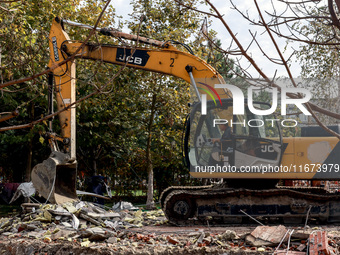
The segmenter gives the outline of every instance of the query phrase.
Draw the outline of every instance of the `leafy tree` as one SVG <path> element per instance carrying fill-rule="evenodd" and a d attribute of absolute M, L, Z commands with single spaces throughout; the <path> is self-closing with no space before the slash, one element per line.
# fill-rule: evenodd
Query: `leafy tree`
<path fill-rule="evenodd" d="M 340 86 L 340 71 L 338 47 L 339 40 L 336 36 L 332 36 L 334 29 L 330 24 L 316 20 L 311 20 L 308 22 L 296 22 L 293 27 L 294 29 L 307 38 L 313 38 L 314 43 L 303 43 L 296 52 L 296 55 L 301 65 L 301 75 L 308 89 L 312 91 L 314 100 L 319 105 L 329 110 L 337 112 L 340 106 L 339 96 Z M 310 15 L 314 15 L 316 17 L 327 16 L 329 11 L 328 6 L 315 6 L 309 8 Z M 334 123 L 334 119 L 320 114 L 317 114 L 320 119 L 326 124 L 330 124 Z"/>
<path fill-rule="evenodd" d="M 67 1 L 63 0 L 57 1 L 33 1 L 17 1 L 1 2 L 0 14 L 0 36 L 1 64 L 0 73 L 1 83 L 25 77 L 29 77 L 45 70 L 49 59 L 48 42 L 47 38 L 52 20 L 56 16 L 68 19 L 75 19 L 81 21 L 86 17 L 93 21 L 100 12 L 104 1 Z M 43 146 L 37 141 L 44 141 L 42 134 L 47 128 L 47 123 L 45 122 L 27 130 L 15 130 L 0 133 L 0 139 L 4 146 L 1 146 L 1 158 L 0 165 L 11 175 L 15 177 L 12 181 L 18 181 L 29 180 L 31 167 L 46 158 L 49 152 L 45 142 Z M 46 113 L 47 105 L 47 77 L 41 77 L 1 89 L 1 95 L 0 108 L 2 113 L 18 111 L 18 117 L 0 123 L 1 127 L 11 125 L 18 125 L 31 122 L 39 118 Z M 112 24 L 112 7 L 107 13 L 105 24 Z M 80 39 L 85 36 L 71 31 L 71 34 Z M 18 156 L 21 160 L 17 160 Z"/>
<path fill-rule="evenodd" d="M 142 72 L 140 73 L 139 84 L 136 88 L 138 92 L 143 94 L 143 107 L 145 110 L 145 114 L 141 115 L 143 124 L 142 129 L 145 133 L 145 138 L 144 145 L 140 144 L 145 152 L 146 163 L 145 168 L 148 175 L 148 191 L 147 206 L 153 207 L 153 193 L 154 169 L 159 169 L 156 174 L 160 174 L 164 177 L 166 174 L 171 175 L 171 171 L 176 171 L 177 166 L 182 166 L 180 158 L 181 154 L 180 146 L 182 133 L 180 131 L 186 114 L 188 110 L 185 106 L 188 101 L 188 84 L 173 78 L 166 78 L 161 75 L 152 75 Z M 133 3 L 133 11 L 132 15 L 133 21 L 128 24 L 131 29 L 135 34 L 140 30 L 140 35 L 164 41 L 170 40 L 186 44 L 190 44 L 190 37 L 199 32 L 200 15 L 191 11 L 181 7 L 174 2 L 161 0 L 154 1 L 142 0 L 138 0 Z M 140 20 L 141 15 L 145 20 L 140 27 L 136 26 L 136 21 Z M 164 178 L 156 178 L 160 181 Z"/>
<path fill-rule="evenodd" d="M 0 30 L 1 70 L 0 68 L 1 83 L 8 81 L 24 77 L 28 77 L 45 69 L 48 62 L 48 52 L 47 54 L 48 41 L 45 40 L 50 22 L 54 16 L 66 12 L 70 13 L 75 10 L 74 6 L 78 2 L 60 1 L 42 1 L 18 2 L 14 1 L 7 3 L 1 3 Z M 14 181 L 19 182 L 24 180 L 26 168 L 26 180 L 29 179 L 31 165 L 37 163 L 32 159 L 33 151 L 37 152 L 33 159 L 41 160 L 40 154 L 44 151 L 37 143 L 39 135 L 45 128 L 44 125 L 38 125 L 28 130 L 17 130 L 0 133 L 1 147 L 1 161 L 0 165 L 9 173 L 9 177 L 14 176 L 10 181 Z M 44 78 L 37 78 L 37 79 L 5 88 L 1 90 L 1 95 L 0 108 L 2 112 L 9 112 L 18 111 L 19 116 L 4 123 L 0 123 L 1 126 L 10 125 L 17 125 L 29 122 L 40 117 L 43 113 L 46 106 L 46 86 Z"/>

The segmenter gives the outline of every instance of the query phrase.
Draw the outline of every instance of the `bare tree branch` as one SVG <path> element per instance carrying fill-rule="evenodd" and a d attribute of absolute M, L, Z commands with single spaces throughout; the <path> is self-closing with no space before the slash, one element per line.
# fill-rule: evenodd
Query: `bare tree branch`
<path fill-rule="evenodd" d="M 125 64 L 125 65 L 121 66 L 118 72 L 104 85 L 100 87 L 98 87 L 94 85 L 95 89 L 95 91 L 79 99 L 73 103 L 56 112 L 52 114 L 47 115 L 41 118 L 30 123 L 19 125 L 0 128 L 0 132 L 11 130 L 29 128 L 46 120 L 56 116 L 62 112 L 69 110 L 72 106 L 76 105 L 81 102 L 86 100 L 91 97 L 97 94 L 105 93 L 109 93 L 111 91 L 104 91 L 113 80 L 118 77 L 121 73 L 126 67 L 128 63 L 127 60 Z M 141 26 L 142 18 L 138 29 L 138 31 L 137 38 L 135 46 L 132 50 L 132 55 L 138 46 L 139 42 L 139 35 Z M 0 118 L 0 122 L 3 121 L 8 120 L 9 114 L 1 119 Z M 99 24 L 97 20 L 96 25 Z M 14 115 L 12 112 L 12 116 L 14 117 Z M 106 10 L 104 9 L 102 13 Z M 102 61 L 99 62 L 103 63 Z M 95 31 L 95 26 L 94 29 Z"/>
<path fill-rule="evenodd" d="M 2 88 L 21 83 L 36 79 L 36 78 L 53 71 L 55 69 L 70 61 L 73 61 L 78 53 L 84 48 L 86 44 L 89 40 L 95 33 L 97 27 L 111 0 L 108 0 L 102 10 L 97 19 L 93 28 L 87 37 L 80 46 L 75 52 L 75 53 L 63 61 L 56 65 L 55 65 L 48 69 L 38 74 L 35 74 L 29 77 L 26 77 L 18 80 L 12 81 L 6 83 L 0 84 L 0 89 L 2 92 Z M 0 132 L 3 131 L 16 129 L 27 128 L 31 127 L 43 121 L 56 115 L 57 114 L 51 114 L 31 123 L 15 126 L 0 128 Z M 70 108 L 69 107 L 65 107 L 64 109 L 58 112 L 58 113 L 66 110 Z M 89 97 L 85 97 L 77 101 L 82 101 L 88 98 Z M 33 99 L 29 101 L 33 101 L 36 97 Z M 93 96 L 93 93 L 89 94 Z M 28 102 L 24 103 L 28 105 Z M 97 89 L 96 91 L 101 91 Z M 99 92 L 95 93 L 96 94 Z"/>
<path fill-rule="evenodd" d="M 35 74 L 29 77 L 26 77 L 21 79 L 0 84 L 0 89 L 9 86 L 20 83 L 26 82 L 37 78 L 41 76 L 49 73 L 61 66 L 70 61 L 73 61 L 78 53 L 84 48 L 86 44 L 89 40 L 95 33 L 98 25 L 103 15 L 111 0 L 108 0 L 105 5 L 102 11 L 98 17 L 96 22 L 92 29 L 91 29 L 89 34 L 86 39 L 85 39 L 77 50 L 73 54 L 63 61 L 56 65 L 49 68 L 42 72 L 38 74 Z"/>
<path fill-rule="evenodd" d="M 274 83 L 262 70 L 257 64 L 253 58 L 247 53 L 247 51 L 240 42 L 235 35 L 219 11 L 209 0 L 204 0 L 210 7 L 213 10 L 214 14 L 209 16 L 217 18 L 224 26 L 227 30 L 229 34 L 232 38 L 232 41 L 235 42 L 240 52 L 249 62 L 266 82 L 272 86 L 278 88 L 279 91 L 281 87 Z M 320 122 L 313 111 L 317 111 L 318 112 L 337 119 L 340 119 L 340 114 L 336 113 L 320 107 L 314 104 L 309 102 L 307 106 L 308 110 L 310 111 L 312 115 L 315 119 L 317 123 L 333 135 L 336 135 L 339 139 L 340 135 L 336 134 L 330 130 L 324 125 Z M 272 41 L 280 57 L 282 63 L 285 67 L 288 74 L 291 80 L 295 87 L 297 86 L 294 80 L 287 63 L 278 47 L 276 42 L 271 33 L 272 31 L 264 20 L 261 12 L 258 13 L 262 16 L 262 20 L 260 24 L 265 27 L 267 32 L 271 38 Z M 301 95 L 294 94 L 289 92 L 288 96 L 292 98 L 301 98 Z M 192 9 L 201 13 L 206 14 L 206 12 L 195 9 Z M 304 1 L 304 3 L 312 2 L 316 1 Z M 174 0 L 180 4 L 182 4 L 178 0 Z M 245 15 L 242 16 L 246 17 Z"/>

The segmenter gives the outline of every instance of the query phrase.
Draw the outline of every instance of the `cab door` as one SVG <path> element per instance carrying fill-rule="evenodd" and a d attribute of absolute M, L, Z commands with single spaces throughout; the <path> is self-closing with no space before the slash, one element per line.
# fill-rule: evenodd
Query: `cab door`
<path fill-rule="evenodd" d="M 245 104 L 246 113 L 243 115 L 233 115 L 232 99 L 222 99 L 222 104 L 211 101 L 207 101 L 207 115 L 201 115 L 201 106 L 198 102 L 193 108 L 190 115 L 190 120 L 186 134 L 186 156 L 187 160 L 190 165 L 190 171 L 194 177 L 203 177 L 194 173 L 209 173 L 210 178 L 243 178 L 244 174 L 240 172 L 240 168 L 251 167 L 260 169 L 269 166 L 280 166 L 282 141 L 279 127 L 276 121 L 269 121 L 276 118 L 272 116 L 258 116 L 251 113 L 248 109 L 246 101 Z M 267 104 L 257 103 L 253 105 L 262 109 L 267 109 L 271 106 Z M 226 125 L 231 129 L 231 135 L 225 135 Z M 266 178 L 266 176 L 260 175 L 254 175 L 254 178 Z M 227 136 L 227 140 L 222 138 Z M 228 169 L 230 171 L 222 171 Z"/>
<path fill-rule="evenodd" d="M 251 113 L 247 107 L 244 115 L 235 115 L 234 118 L 235 159 L 235 165 L 237 168 L 246 167 L 256 170 L 256 169 L 260 170 L 264 167 L 274 167 L 280 165 L 282 156 L 282 141 L 280 129 L 277 121 L 273 115 L 262 116 Z M 256 108 L 263 109 L 267 109 L 268 104 L 262 103 L 255 103 L 253 104 Z"/>

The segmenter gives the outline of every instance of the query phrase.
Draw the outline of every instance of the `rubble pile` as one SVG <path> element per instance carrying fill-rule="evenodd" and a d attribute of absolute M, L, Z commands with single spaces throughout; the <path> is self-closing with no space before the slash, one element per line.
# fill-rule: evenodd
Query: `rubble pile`
<path fill-rule="evenodd" d="M 81 201 L 73 203 L 69 202 L 62 205 L 48 204 L 44 205 L 31 203 L 22 204 L 22 214 L 9 218 L 0 218 L 0 234 L 9 233 L 19 233 L 19 232 L 32 234 L 32 232 L 39 232 L 40 235 L 44 229 L 48 229 L 50 233 L 57 233 L 60 229 L 64 229 L 78 233 L 91 228 L 104 229 L 107 231 L 116 231 L 120 229 L 139 228 L 145 225 L 159 225 L 164 224 L 167 222 L 162 210 L 148 211 L 144 212 L 137 208 L 133 209 L 137 211 L 125 210 L 120 210 L 116 212 L 112 210 L 106 210 L 91 203 Z"/>
<path fill-rule="evenodd" d="M 23 210 L 19 215 L 0 219 L 0 254 L 7 254 L 278 254 L 293 254 L 297 255 L 308 254 L 339 254 L 340 240 L 340 232 L 327 232 L 321 229 L 304 229 L 300 228 L 288 229 L 284 226 L 259 226 L 245 233 L 237 233 L 233 230 L 222 228 L 218 231 L 214 228 L 176 228 L 168 225 L 162 210 L 144 211 L 132 206 L 128 207 L 122 205 L 116 206 L 114 210 L 105 210 L 91 203 L 83 202 L 75 202 L 58 205 L 23 204 Z M 173 230 L 167 232 L 166 228 Z"/>

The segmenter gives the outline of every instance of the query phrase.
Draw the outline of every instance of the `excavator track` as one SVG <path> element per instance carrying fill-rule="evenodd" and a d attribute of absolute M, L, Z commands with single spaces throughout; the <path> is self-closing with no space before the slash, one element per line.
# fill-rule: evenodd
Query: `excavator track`
<path fill-rule="evenodd" d="M 271 222 L 275 222 L 282 221 L 289 224 L 300 224 L 305 222 L 306 218 L 316 220 L 323 223 L 331 223 L 340 222 L 340 194 L 322 194 L 321 189 L 311 189 L 308 191 L 301 191 L 286 189 L 251 190 L 247 189 L 217 188 L 210 186 L 202 186 L 200 187 L 170 187 L 161 197 L 161 204 L 164 212 L 170 223 L 180 226 L 203 224 L 223 225 L 228 224 L 238 224 L 246 222 L 250 219 L 249 215 L 254 218 Z"/>

